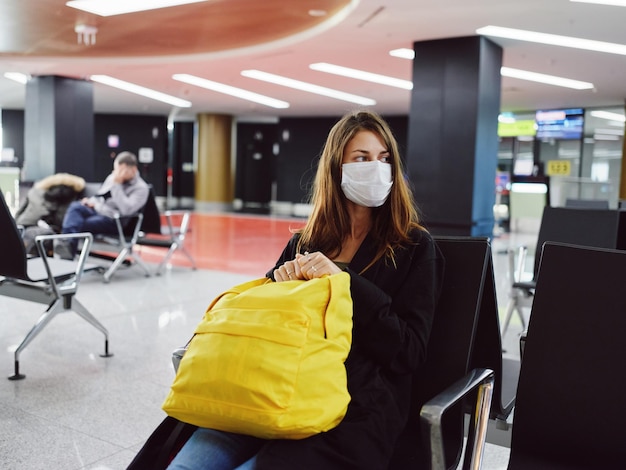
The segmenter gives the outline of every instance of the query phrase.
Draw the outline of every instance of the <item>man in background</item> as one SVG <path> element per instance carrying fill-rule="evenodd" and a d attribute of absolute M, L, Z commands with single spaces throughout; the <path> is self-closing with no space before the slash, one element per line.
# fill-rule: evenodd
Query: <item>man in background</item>
<path fill-rule="evenodd" d="M 89 232 L 95 234 L 117 234 L 117 227 L 114 219 L 115 215 L 124 216 L 129 216 L 137 213 L 146 203 L 149 193 L 149 187 L 139 174 L 137 161 L 137 157 L 131 152 L 122 152 L 115 157 L 113 171 L 105 180 L 95 196 L 76 201 L 70 204 L 63 220 L 61 233 L 68 233 Z M 55 253 L 63 259 L 74 259 L 77 251 L 77 240 L 57 240 L 54 249 Z"/>

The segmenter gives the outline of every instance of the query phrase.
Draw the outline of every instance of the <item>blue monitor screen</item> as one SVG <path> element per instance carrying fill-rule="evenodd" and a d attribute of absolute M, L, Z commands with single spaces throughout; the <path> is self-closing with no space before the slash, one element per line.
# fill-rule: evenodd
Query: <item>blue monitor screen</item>
<path fill-rule="evenodd" d="M 536 112 L 536 116 L 537 132 L 536 137 L 539 139 L 579 139 L 583 136 L 584 114 L 583 110 L 579 108 L 571 109 L 539 111 Z"/>

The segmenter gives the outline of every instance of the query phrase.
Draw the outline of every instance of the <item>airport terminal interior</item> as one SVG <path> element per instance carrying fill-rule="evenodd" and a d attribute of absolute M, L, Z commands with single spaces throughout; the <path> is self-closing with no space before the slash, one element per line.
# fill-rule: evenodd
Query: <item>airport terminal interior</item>
<path fill-rule="evenodd" d="M 137 266 L 121 267 L 106 284 L 98 271 L 85 273 L 76 297 L 109 330 L 111 358 L 103 358 L 103 334 L 72 312 L 57 315 L 20 355 L 20 368 L 26 378 L 20 381 L 0 380 L 0 400 L 3 404 L 0 437 L 0 467 L 7 470 L 28 469 L 122 470 L 128 465 L 147 438 L 165 416 L 161 406 L 175 375 L 170 358 L 174 349 L 185 345 L 212 299 L 228 287 L 264 275 L 274 264 L 293 228 L 301 227 L 302 219 L 240 214 L 212 214 L 194 213 L 185 245 L 196 261 L 198 269 L 192 270 L 188 259 L 178 251 L 162 275 L 149 277 Z M 1 296 L 0 371 L 7 377 L 12 374 L 14 350 L 42 313 L 43 305 Z M 536 239 L 536 221 L 529 220 L 514 233 L 506 233 L 491 239 L 500 312 L 505 308 L 509 289 L 507 250 L 526 243 L 530 247 L 530 263 Z M 510 430 L 490 429 L 483 468 L 493 470 L 506 468 Z M 519 358 L 518 339 L 523 327 L 515 316 L 503 341 L 506 357 Z M 163 249 L 141 247 L 138 252 L 153 274 L 163 255 Z"/>
<path fill-rule="evenodd" d="M 305 202 L 308 182 L 331 124 L 348 111 L 369 108 L 392 122 L 410 180 L 419 202 L 439 210 L 438 228 L 454 227 L 488 236 L 491 247 L 503 359 L 520 362 L 520 338 L 530 318 L 530 307 L 514 314 L 504 332 L 513 281 L 531 281 L 544 207 L 602 207 L 618 223 L 609 247 L 625 248 L 623 224 L 626 197 L 624 128 L 626 68 L 623 27 L 625 9 L 610 0 L 529 0 L 514 2 L 439 0 L 299 0 L 182 1 L 171 7 L 134 11 L 135 2 L 104 2 L 105 6 L 132 7 L 113 14 L 83 9 L 90 1 L 36 0 L 2 0 L 0 7 L 0 189 L 14 215 L 29 185 L 56 172 L 75 172 L 89 182 L 104 180 L 117 153 L 127 149 L 138 154 L 141 172 L 157 197 L 158 209 L 188 210 L 190 221 L 184 244 L 196 266 L 179 250 L 163 265 L 164 248 L 139 243 L 132 249 L 148 270 L 135 261 L 123 264 L 106 279 L 110 261 L 90 256 L 75 297 L 108 331 L 108 344 L 100 330 L 71 311 L 56 315 L 23 350 L 19 345 L 44 312 L 45 305 L 0 294 L 0 470 L 124 470 L 165 416 L 161 406 L 175 377 L 171 352 L 187 343 L 212 300 L 228 287 L 266 275 L 310 209 Z M 505 470 L 508 465 L 515 408 L 504 422 L 489 421 L 482 469 Z M 22 380 L 12 380 L 17 349 Z M 527 255 L 515 270 L 520 247 L 528 247 Z"/>

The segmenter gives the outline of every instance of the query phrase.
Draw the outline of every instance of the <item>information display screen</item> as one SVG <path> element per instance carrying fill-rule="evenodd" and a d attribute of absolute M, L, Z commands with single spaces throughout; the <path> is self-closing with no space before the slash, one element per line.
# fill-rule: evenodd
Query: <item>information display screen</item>
<path fill-rule="evenodd" d="M 536 112 L 536 118 L 537 130 L 536 137 L 539 139 L 582 139 L 584 122 L 584 113 L 583 109 L 577 108 L 572 109 L 552 110 L 541 110 Z"/>

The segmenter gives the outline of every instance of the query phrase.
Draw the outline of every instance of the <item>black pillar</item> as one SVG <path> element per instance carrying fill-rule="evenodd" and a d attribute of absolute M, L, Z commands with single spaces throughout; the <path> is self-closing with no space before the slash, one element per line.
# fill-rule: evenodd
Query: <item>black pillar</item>
<path fill-rule="evenodd" d="M 407 162 L 409 177 L 414 187 L 417 202 L 421 209 L 425 223 L 433 234 L 443 235 L 491 236 L 494 222 L 495 183 L 498 143 L 497 128 L 500 103 L 500 70 L 502 62 L 502 48 L 485 38 L 477 36 L 420 42 L 414 43 L 413 86 L 409 120 Z"/>
<path fill-rule="evenodd" d="M 92 181 L 94 177 L 94 136 L 93 85 L 88 81 L 56 76 L 39 76 L 29 80 L 26 89 L 25 112 L 25 137 L 24 178 L 31 181 L 40 179 L 55 173 L 64 172 L 71 173 Z"/>

